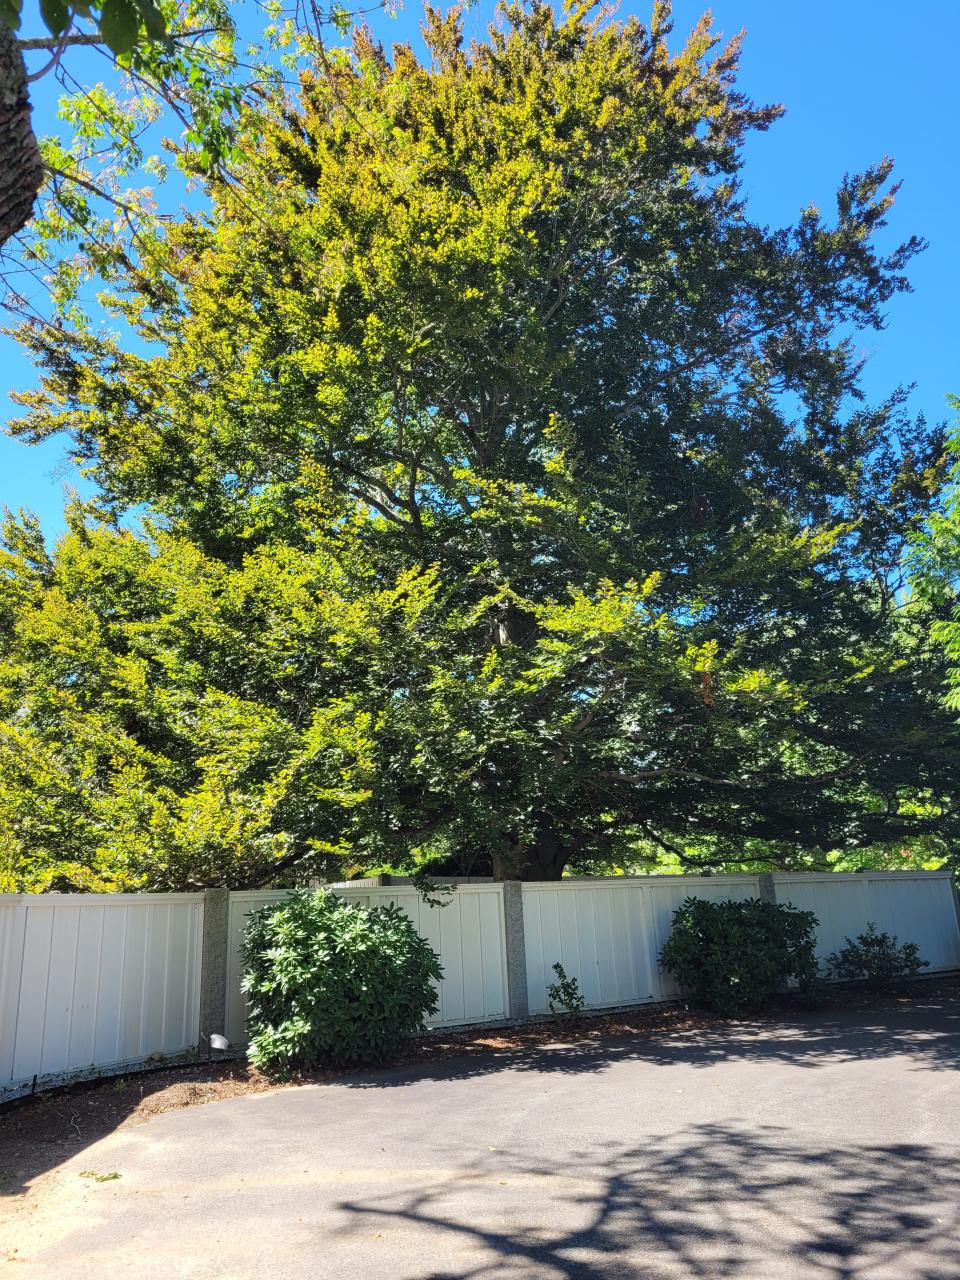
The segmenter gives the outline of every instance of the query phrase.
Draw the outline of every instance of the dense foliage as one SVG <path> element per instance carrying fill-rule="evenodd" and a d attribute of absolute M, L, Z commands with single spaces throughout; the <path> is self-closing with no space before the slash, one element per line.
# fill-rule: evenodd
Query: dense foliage
<path fill-rule="evenodd" d="M 855 941 L 845 937 L 845 946 L 827 959 L 827 967 L 832 977 L 847 981 L 864 981 L 871 986 L 884 986 L 898 979 L 915 977 L 930 963 L 920 958 L 918 945 L 909 942 L 898 946 L 898 938 L 877 930 L 876 925 L 871 922 L 864 933 L 859 934 Z"/>
<path fill-rule="evenodd" d="M 0 888 L 195 888 L 216 883 L 236 887 L 275 879 L 287 867 L 322 873 L 331 861 L 342 876 L 357 868 L 364 849 L 376 850 L 377 831 L 362 826 L 376 774 L 371 752 L 374 717 L 356 698 L 361 685 L 372 707 L 406 649 L 411 663 L 420 651 L 417 631 L 436 594 L 432 574 L 410 575 L 380 585 L 349 526 L 328 535 L 307 536 L 319 516 L 312 506 L 304 512 L 302 545 L 264 545 L 234 566 L 159 528 L 146 537 L 85 521 L 82 509 L 73 511 L 70 531 L 51 558 L 35 522 L 8 523 L 0 568 L 0 691 L 4 715 L 0 748 Z M 357 849 L 343 836 L 355 829 Z"/>
<path fill-rule="evenodd" d="M 730 1017 L 760 1010 L 791 982 L 808 997 L 816 990 L 818 966 L 814 955 L 816 919 L 814 913 L 758 899 L 715 901 L 689 897 L 674 914 L 671 932 L 662 950 L 661 963 L 696 1004 Z"/>
<path fill-rule="evenodd" d="M 397 906 L 367 907 L 345 902 L 326 890 L 292 895 L 279 904 L 265 906 L 250 914 L 241 945 L 243 988 L 249 1002 L 247 1022 L 250 1061 L 265 1071 L 281 1074 L 318 1065 L 372 1065 L 386 1061 L 400 1049 L 404 1037 L 422 1029 L 424 1017 L 437 1009 L 436 983 L 443 977 L 437 956 Z"/>
<path fill-rule="evenodd" d="M 948 437 L 947 445 L 952 462 L 942 505 L 932 513 L 926 525 L 912 541 L 910 559 L 912 585 L 917 595 L 940 612 L 932 628 L 932 640 L 941 648 L 948 665 L 947 681 L 944 693 L 946 705 L 954 712 L 960 711 L 960 460 L 960 428 L 955 427 Z M 949 399 L 954 410 L 960 410 L 960 399 L 952 395 Z"/>
<path fill-rule="evenodd" d="M 51 557 L 27 522 L 9 526 L 2 626 L 4 823 L 38 865 L 11 875 L 186 885 L 258 881 L 285 870 L 421 865 L 542 879 L 664 855 L 681 865 L 824 864 L 833 856 L 932 857 L 960 834 L 955 799 L 960 733 L 940 699 L 944 660 L 927 642 L 937 604 L 902 600 L 902 550 L 935 505 L 944 452 L 939 433 L 905 417 L 899 392 L 872 408 L 861 400 L 855 329 L 880 325 L 917 241 L 883 255 L 874 245 L 892 200 L 887 164 L 842 181 L 832 218 L 811 207 L 788 229 L 751 223 L 737 182 L 744 139 L 780 113 L 748 102 L 735 86 L 736 44 L 721 49 L 705 20 L 682 48 L 670 49 L 667 6 L 657 4 L 650 24 L 508 3 L 487 39 L 465 49 L 459 15 L 427 12 L 427 63 L 403 46 L 388 55 L 361 29 L 350 48 L 320 51 L 297 89 L 243 114 L 232 179 L 214 184 L 210 210 L 171 218 L 143 257 L 113 266 L 112 310 L 129 335 L 32 325 L 22 334 L 43 369 L 43 390 L 25 394 L 17 434 L 33 441 L 67 430 L 101 497 Z M 152 513 L 143 537 L 121 526 L 131 509 Z"/>

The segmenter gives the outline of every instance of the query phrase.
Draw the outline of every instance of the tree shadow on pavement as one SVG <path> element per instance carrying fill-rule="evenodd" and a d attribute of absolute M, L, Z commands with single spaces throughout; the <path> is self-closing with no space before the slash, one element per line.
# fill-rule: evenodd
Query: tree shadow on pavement
<path fill-rule="evenodd" d="M 954 1280 L 960 1273 L 960 1165 L 956 1151 L 919 1145 L 799 1147 L 786 1129 L 765 1126 L 752 1130 L 721 1124 L 703 1124 L 633 1147 L 570 1151 L 561 1162 L 519 1160 L 502 1151 L 479 1157 L 454 1177 L 341 1202 L 337 1208 L 349 1217 L 343 1235 L 420 1231 L 432 1241 L 430 1256 L 450 1256 L 441 1269 L 395 1272 L 399 1280 L 513 1280 L 536 1276 L 548 1280 L 610 1280 L 614 1278 L 725 1280 Z"/>
<path fill-rule="evenodd" d="M 401 1087 L 418 1080 L 469 1078 L 506 1069 L 565 1074 L 600 1072 L 619 1062 L 642 1062 L 658 1065 L 684 1064 L 706 1069 L 734 1061 L 783 1064 L 812 1069 L 833 1064 L 907 1056 L 922 1070 L 950 1070 L 960 1068 L 960 1003 L 938 1000 L 880 1013 L 859 1010 L 801 1016 L 789 1021 L 730 1022 L 693 1030 L 642 1033 L 579 1041 L 575 1029 L 557 1025 L 557 1043 L 519 1051 L 494 1049 L 456 1059 L 440 1058 L 409 1067 L 345 1077 L 339 1083 L 348 1088 Z"/>

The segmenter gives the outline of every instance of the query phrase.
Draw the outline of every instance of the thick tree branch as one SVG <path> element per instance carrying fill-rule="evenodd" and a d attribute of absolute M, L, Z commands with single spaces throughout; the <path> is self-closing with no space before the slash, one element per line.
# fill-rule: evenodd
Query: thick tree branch
<path fill-rule="evenodd" d="M 30 51 L 64 49 L 71 47 L 82 46 L 101 45 L 105 42 L 102 34 L 98 31 L 91 33 L 73 33 L 60 37 L 51 36 L 21 39 L 17 39 L 16 43 L 22 51 Z"/>

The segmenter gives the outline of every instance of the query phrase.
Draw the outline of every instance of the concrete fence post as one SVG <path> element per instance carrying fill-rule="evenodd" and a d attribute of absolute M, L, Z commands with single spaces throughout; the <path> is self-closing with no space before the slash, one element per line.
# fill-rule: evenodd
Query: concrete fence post
<path fill-rule="evenodd" d="M 226 991 L 228 948 L 229 891 L 223 887 L 204 891 L 201 960 L 200 991 L 199 1053 L 207 1058 L 211 1056 L 210 1038 L 212 1034 L 225 1034 L 227 989 Z"/>
<path fill-rule="evenodd" d="M 763 872 L 758 874 L 759 890 L 759 896 L 761 900 L 769 903 L 776 904 L 777 900 L 775 882 L 773 873 L 767 872 Z"/>
<path fill-rule="evenodd" d="M 523 1019 L 529 1015 L 529 1004 L 527 982 L 526 953 L 521 881 L 508 880 L 503 883 L 503 914 L 505 934 L 506 954 L 508 1012 L 510 1019 Z"/>

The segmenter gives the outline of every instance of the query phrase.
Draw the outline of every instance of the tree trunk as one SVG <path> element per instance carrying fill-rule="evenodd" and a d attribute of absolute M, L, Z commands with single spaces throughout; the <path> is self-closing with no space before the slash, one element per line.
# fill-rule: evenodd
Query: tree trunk
<path fill-rule="evenodd" d="M 0 248 L 28 222 L 32 215 L 36 198 L 43 182 L 44 170 L 39 148 L 32 126 L 26 67 L 15 34 L 0 21 Z"/>
<path fill-rule="evenodd" d="M 519 879 L 525 881 L 560 880 L 570 852 L 563 844 L 549 815 L 541 811 L 537 817 L 537 832 L 532 844 L 513 843 L 501 852 L 492 854 L 492 872 L 495 880 Z M 500 648 L 510 645 L 525 649 L 531 648 L 537 637 L 537 621 L 531 613 L 511 603 L 502 603 L 492 617 L 492 641 Z M 497 549 L 497 559 L 503 564 L 509 549 L 501 545 Z"/>
<path fill-rule="evenodd" d="M 563 843 L 547 815 L 539 815 L 537 835 L 532 845 L 514 845 L 499 855 L 495 854 L 492 860 L 492 872 L 495 880 L 550 881 L 560 879 L 571 851 Z"/>

